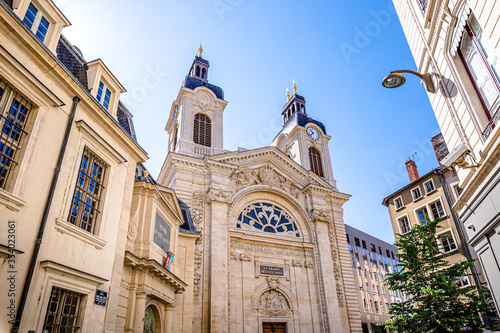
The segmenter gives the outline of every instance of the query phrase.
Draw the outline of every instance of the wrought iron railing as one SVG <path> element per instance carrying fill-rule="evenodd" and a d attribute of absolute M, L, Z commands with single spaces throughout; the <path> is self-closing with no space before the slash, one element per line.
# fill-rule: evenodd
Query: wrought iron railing
<path fill-rule="evenodd" d="M 495 113 L 486 127 L 486 128 L 482 133 L 486 140 L 488 138 L 495 127 L 499 122 L 500 120 L 500 107 Z"/>
<path fill-rule="evenodd" d="M 428 4 L 428 0 L 417 0 L 419 3 L 424 13 L 425 11 L 426 13 L 426 11 Z"/>

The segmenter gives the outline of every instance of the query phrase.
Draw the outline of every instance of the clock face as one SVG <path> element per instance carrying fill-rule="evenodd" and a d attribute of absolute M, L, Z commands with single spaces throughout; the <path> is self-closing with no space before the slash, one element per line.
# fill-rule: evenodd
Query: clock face
<path fill-rule="evenodd" d="M 308 128 L 307 129 L 307 134 L 314 140 L 318 140 L 319 138 L 319 133 L 315 128 L 311 127 L 310 127 Z"/>

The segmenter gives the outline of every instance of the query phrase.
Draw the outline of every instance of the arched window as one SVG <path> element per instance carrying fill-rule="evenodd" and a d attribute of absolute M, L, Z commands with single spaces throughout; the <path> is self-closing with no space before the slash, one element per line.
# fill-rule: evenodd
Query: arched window
<path fill-rule="evenodd" d="M 324 177 L 324 175 L 320 152 L 315 148 L 310 146 L 309 151 L 309 155 L 311 170 L 315 173 L 321 177 Z"/>
<path fill-rule="evenodd" d="M 175 151 L 176 145 L 177 147 L 178 135 L 178 129 L 176 126 L 174 132 L 173 136 L 173 140 L 172 151 Z"/>
<path fill-rule="evenodd" d="M 199 77 L 200 75 L 200 68 L 201 67 L 197 66 L 196 65 L 195 76 Z"/>
<path fill-rule="evenodd" d="M 299 231 L 295 223 L 292 219 L 290 215 L 283 210 L 278 206 L 266 203 L 256 203 L 246 207 L 239 216 L 236 226 L 237 228 L 278 234 L 295 237 L 300 237 Z"/>
<path fill-rule="evenodd" d="M 200 114 L 196 114 L 194 120 L 194 124 L 193 139 L 194 143 L 204 146 L 211 147 L 211 121 L 206 115 Z"/>
<path fill-rule="evenodd" d="M 203 67 L 202 72 L 201 78 L 204 79 L 205 79 L 206 71 L 205 67 L 204 69 Z"/>

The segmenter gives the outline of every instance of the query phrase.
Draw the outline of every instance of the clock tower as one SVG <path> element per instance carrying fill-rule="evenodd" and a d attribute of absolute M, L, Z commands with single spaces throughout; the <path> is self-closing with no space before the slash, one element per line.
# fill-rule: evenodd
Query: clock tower
<path fill-rule="evenodd" d="M 168 121 L 165 129 L 169 134 L 169 140 L 168 151 L 196 157 L 219 154 L 224 152 L 223 145 L 223 112 L 227 104 L 224 98 L 224 93 L 221 88 L 208 82 L 208 70 L 210 65 L 208 61 L 202 57 L 203 50 L 201 44 L 194 59 L 188 74 L 185 78 L 177 97 L 172 104 Z"/>
<path fill-rule="evenodd" d="M 325 126 L 320 122 L 308 116 L 306 109 L 306 103 L 305 98 L 297 94 L 297 88 L 295 82 L 293 84 L 293 94 L 291 97 L 287 88 L 287 102 L 282 109 L 283 127 L 271 144 L 285 153 L 304 168 L 313 172 L 324 179 L 333 186 L 336 187 L 336 183 L 333 174 L 328 144 L 331 137 L 327 135 Z"/>

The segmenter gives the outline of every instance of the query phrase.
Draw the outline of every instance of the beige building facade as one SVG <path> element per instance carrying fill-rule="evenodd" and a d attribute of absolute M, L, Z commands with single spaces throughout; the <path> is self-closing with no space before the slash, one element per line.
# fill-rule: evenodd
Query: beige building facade
<path fill-rule="evenodd" d="M 70 23 L 52 1 L 2 0 L 0 5 L 0 306 L 3 310 L 0 321 L 0 332 L 150 332 L 193 331 L 173 325 L 173 307 L 182 313 L 175 319 L 187 328 L 192 321 L 192 292 L 195 242 L 201 235 L 194 229 L 188 207 L 179 201 L 174 191 L 157 184 L 141 165 L 148 157 L 137 142 L 129 110 L 119 100 L 125 89 L 101 60 L 86 61 L 81 52 L 61 35 L 61 30 Z"/>
<path fill-rule="evenodd" d="M 475 250 L 483 268 L 498 309 L 500 298 L 500 266 L 498 260 L 500 256 L 499 240 L 499 208 L 495 203 L 500 201 L 500 157 L 499 140 L 500 132 L 498 122 L 500 116 L 499 107 L 500 86 L 498 66 L 500 31 L 498 27 L 500 12 L 500 6 L 497 0 L 438 0 L 434 1 L 422 0 L 393 0 L 419 72 L 431 74 L 437 93 L 429 93 L 429 98 L 447 145 L 452 153 L 456 148 L 456 155 L 447 164 L 456 169 L 463 191 L 453 206 L 467 234 L 470 244 Z"/>
<path fill-rule="evenodd" d="M 412 227 L 425 223 L 426 219 L 434 220 L 440 218 L 439 226 L 436 233 L 440 250 L 450 264 L 478 258 L 475 253 L 468 245 L 466 236 L 452 207 L 460 195 L 459 178 L 454 172 L 443 167 L 439 167 L 420 177 L 415 163 L 412 159 L 406 162 L 411 183 L 383 199 L 383 204 L 388 207 L 395 238 L 411 232 Z M 477 264 L 475 269 L 469 272 L 469 276 L 464 276 L 457 283 L 462 287 L 486 282 L 480 268 Z"/>

